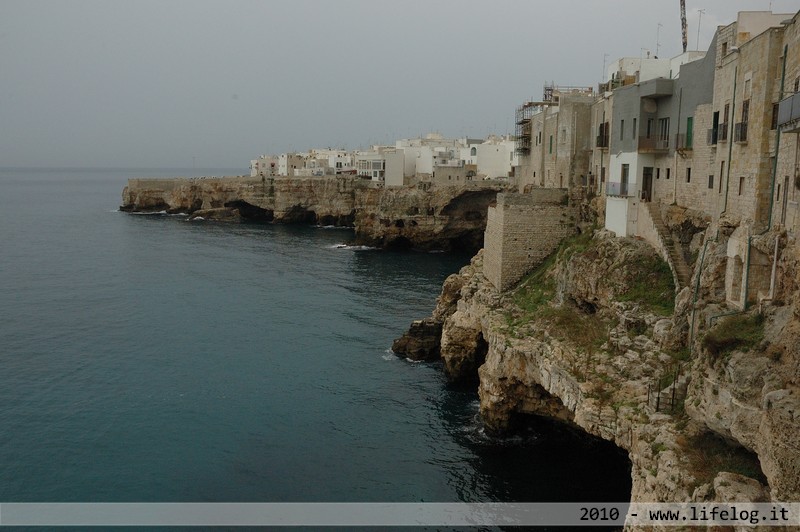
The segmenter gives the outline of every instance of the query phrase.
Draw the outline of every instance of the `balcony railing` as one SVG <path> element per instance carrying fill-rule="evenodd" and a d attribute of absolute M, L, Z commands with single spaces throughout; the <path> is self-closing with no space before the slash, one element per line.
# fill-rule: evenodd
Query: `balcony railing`
<path fill-rule="evenodd" d="M 676 149 L 685 150 L 693 150 L 693 138 L 691 135 L 683 134 L 676 134 L 676 144 L 675 142 Z"/>
<path fill-rule="evenodd" d="M 720 123 L 718 127 L 718 141 L 721 142 L 726 142 L 728 138 L 728 125 L 730 125 L 726 122 L 724 123 Z"/>
<path fill-rule="evenodd" d="M 734 142 L 738 142 L 742 143 L 747 142 L 747 136 L 748 122 L 741 122 L 734 125 Z"/>
<path fill-rule="evenodd" d="M 639 137 L 638 148 L 638 152 L 664 152 L 669 150 L 669 138 L 643 137 Z"/>
<path fill-rule="evenodd" d="M 718 129 L 714 128 L 707 130 L 707 145 L 712 146 L 716 145 L 717 144 L 718 134 Z"/>
<path fill-rule="evenodd" d="M 596 140 L 596 147 L 601 148 L 608 148 L 609 146 L 609 135 L 597 135 Z"/>
<path fill-rule="evenodd" d="M 800 93 L 796 93 L 784 99 L 779 103 L 778 116 L 778 126 L 785 132 L 797 132 L 800 121 Z"/>
<path fill-rule="evenodd" d="M 608 181 L 606 185 L 606 194 L 612 196 L 629 197 L 632 195 L 629 189 L 629 183 L 613 182 Z"/>

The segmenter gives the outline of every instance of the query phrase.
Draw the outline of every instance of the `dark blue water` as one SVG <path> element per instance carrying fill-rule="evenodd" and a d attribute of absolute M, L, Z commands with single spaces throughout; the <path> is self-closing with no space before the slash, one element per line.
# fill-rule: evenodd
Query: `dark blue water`
<path fill-rule="evenodd" d="M 444 254 L 392 253 L 335 247 L 353 236 L 348 230 L 290 226 L 188 222 L 182 217 L 116 213 L 127 177 L 187 174 L 169 170 L 5 170 L 0 172 L 0 501 L 479 501 L 628 500 L 629 481 L 623 458 L 567 431 L 543 427 L 501 442 L 481 435 L 474 392 L 448 389 L 438 365 L 409 363 L 387 353 L 392 340 L 405 330 L 411 320 L 429 314 L 444 278 L 464 264 L 469 257 Z M 220 175 L 231 172 L 212 170 L 198 173 Z"/>

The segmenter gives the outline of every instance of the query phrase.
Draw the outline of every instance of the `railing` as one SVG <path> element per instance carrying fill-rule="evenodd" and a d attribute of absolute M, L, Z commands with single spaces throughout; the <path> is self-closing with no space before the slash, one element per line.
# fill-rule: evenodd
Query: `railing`
<path fill-rule="evenodd" d="M 606 195 L 615 196 L 625 197 L 629 197 L 632 195 L 630 190 L 629 183 L 613 182 L 610 181 L 606 183 Z"/>
<path fill-rule="evenodd" d="M 677 363 L 672 367 L 664 369 L 661 374 L 660 378 L 654 378 L 648 386 L 648 395 L 647 402 L 649 407 L 656 412 L 668 412 L 673 414 L 682 410 L 682 404 L 686 396 L 686 387 L 685 382 L 682 382 L 683 369 L 681 363 Z"/>
<path fill-rule="evenodd" d="M 718 134 L 718 130 L 717 128 L 707 129 L 707 145 L 712 146 L 716 145 L 717 144 Z"/>
<path fill-rule="evenodd" d="M 778 126 L 780 127 L 800 120 L 800 93 L 796 93 L 784 99 L 779 103 L 778 114 Z"/>
<path fill-rule="evenodd" d="M 596 140 L 596 147 L 601 148 L 608 148 L 609 146 L 609 135 L 597 135 Z"/>
<path fill-rule="evenodd" d="M 676 134 L 676 144 L 675 142 L 676 149 L 689 150 L 693 149 L 693 140 L 692 136 L 685 134 Z"/>
<path fill-rule="evenodd" d="M 748 122 L 741 122 L 734 125 L 734 142 L 747 142 L 747 130 Z"/>
<path fill-rule="evenodd" d="M 639 137 L 638 146 L 638 150 L 641 152 L 653 152 L 668 151 L 669 147 L 669 138 L 643 137 Z"/>
<path fill-rule="evenodd" d="M 718 127 L 718 140 L 719 142 L 723 142 L 727 141 L 728 137 L 728 124 L 729 123 L 725 122 L 724 123 L 720 123 Z"/>

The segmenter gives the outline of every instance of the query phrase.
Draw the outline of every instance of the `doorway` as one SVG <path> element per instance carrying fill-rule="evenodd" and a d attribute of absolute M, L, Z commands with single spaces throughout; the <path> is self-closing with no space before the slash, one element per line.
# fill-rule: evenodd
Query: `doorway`
<path fill-rule="evenodd" d="M 653 175 L 653 167 L 643 167 L 643 180 L 642 185 L 641 200 L 644 202 L 650 202 L 652 199 Z"/>

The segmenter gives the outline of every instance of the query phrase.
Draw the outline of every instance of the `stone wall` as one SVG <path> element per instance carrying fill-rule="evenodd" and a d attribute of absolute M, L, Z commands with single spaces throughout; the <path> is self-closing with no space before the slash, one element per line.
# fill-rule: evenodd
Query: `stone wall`
<path fill-rule="evenodd" d="M 534 189 L 530 194 L 509 193 L 497 194 L 497 205 L 489 207 L 484 243 L 485 252 L 484 265 L 486 278 L 499 290 L 505 290 L 511 287 L 557 248 L 563 238 L 575 232 L 576 220 L 576 211 L 574 207 L 567 204 L 566 189 Z"/>

